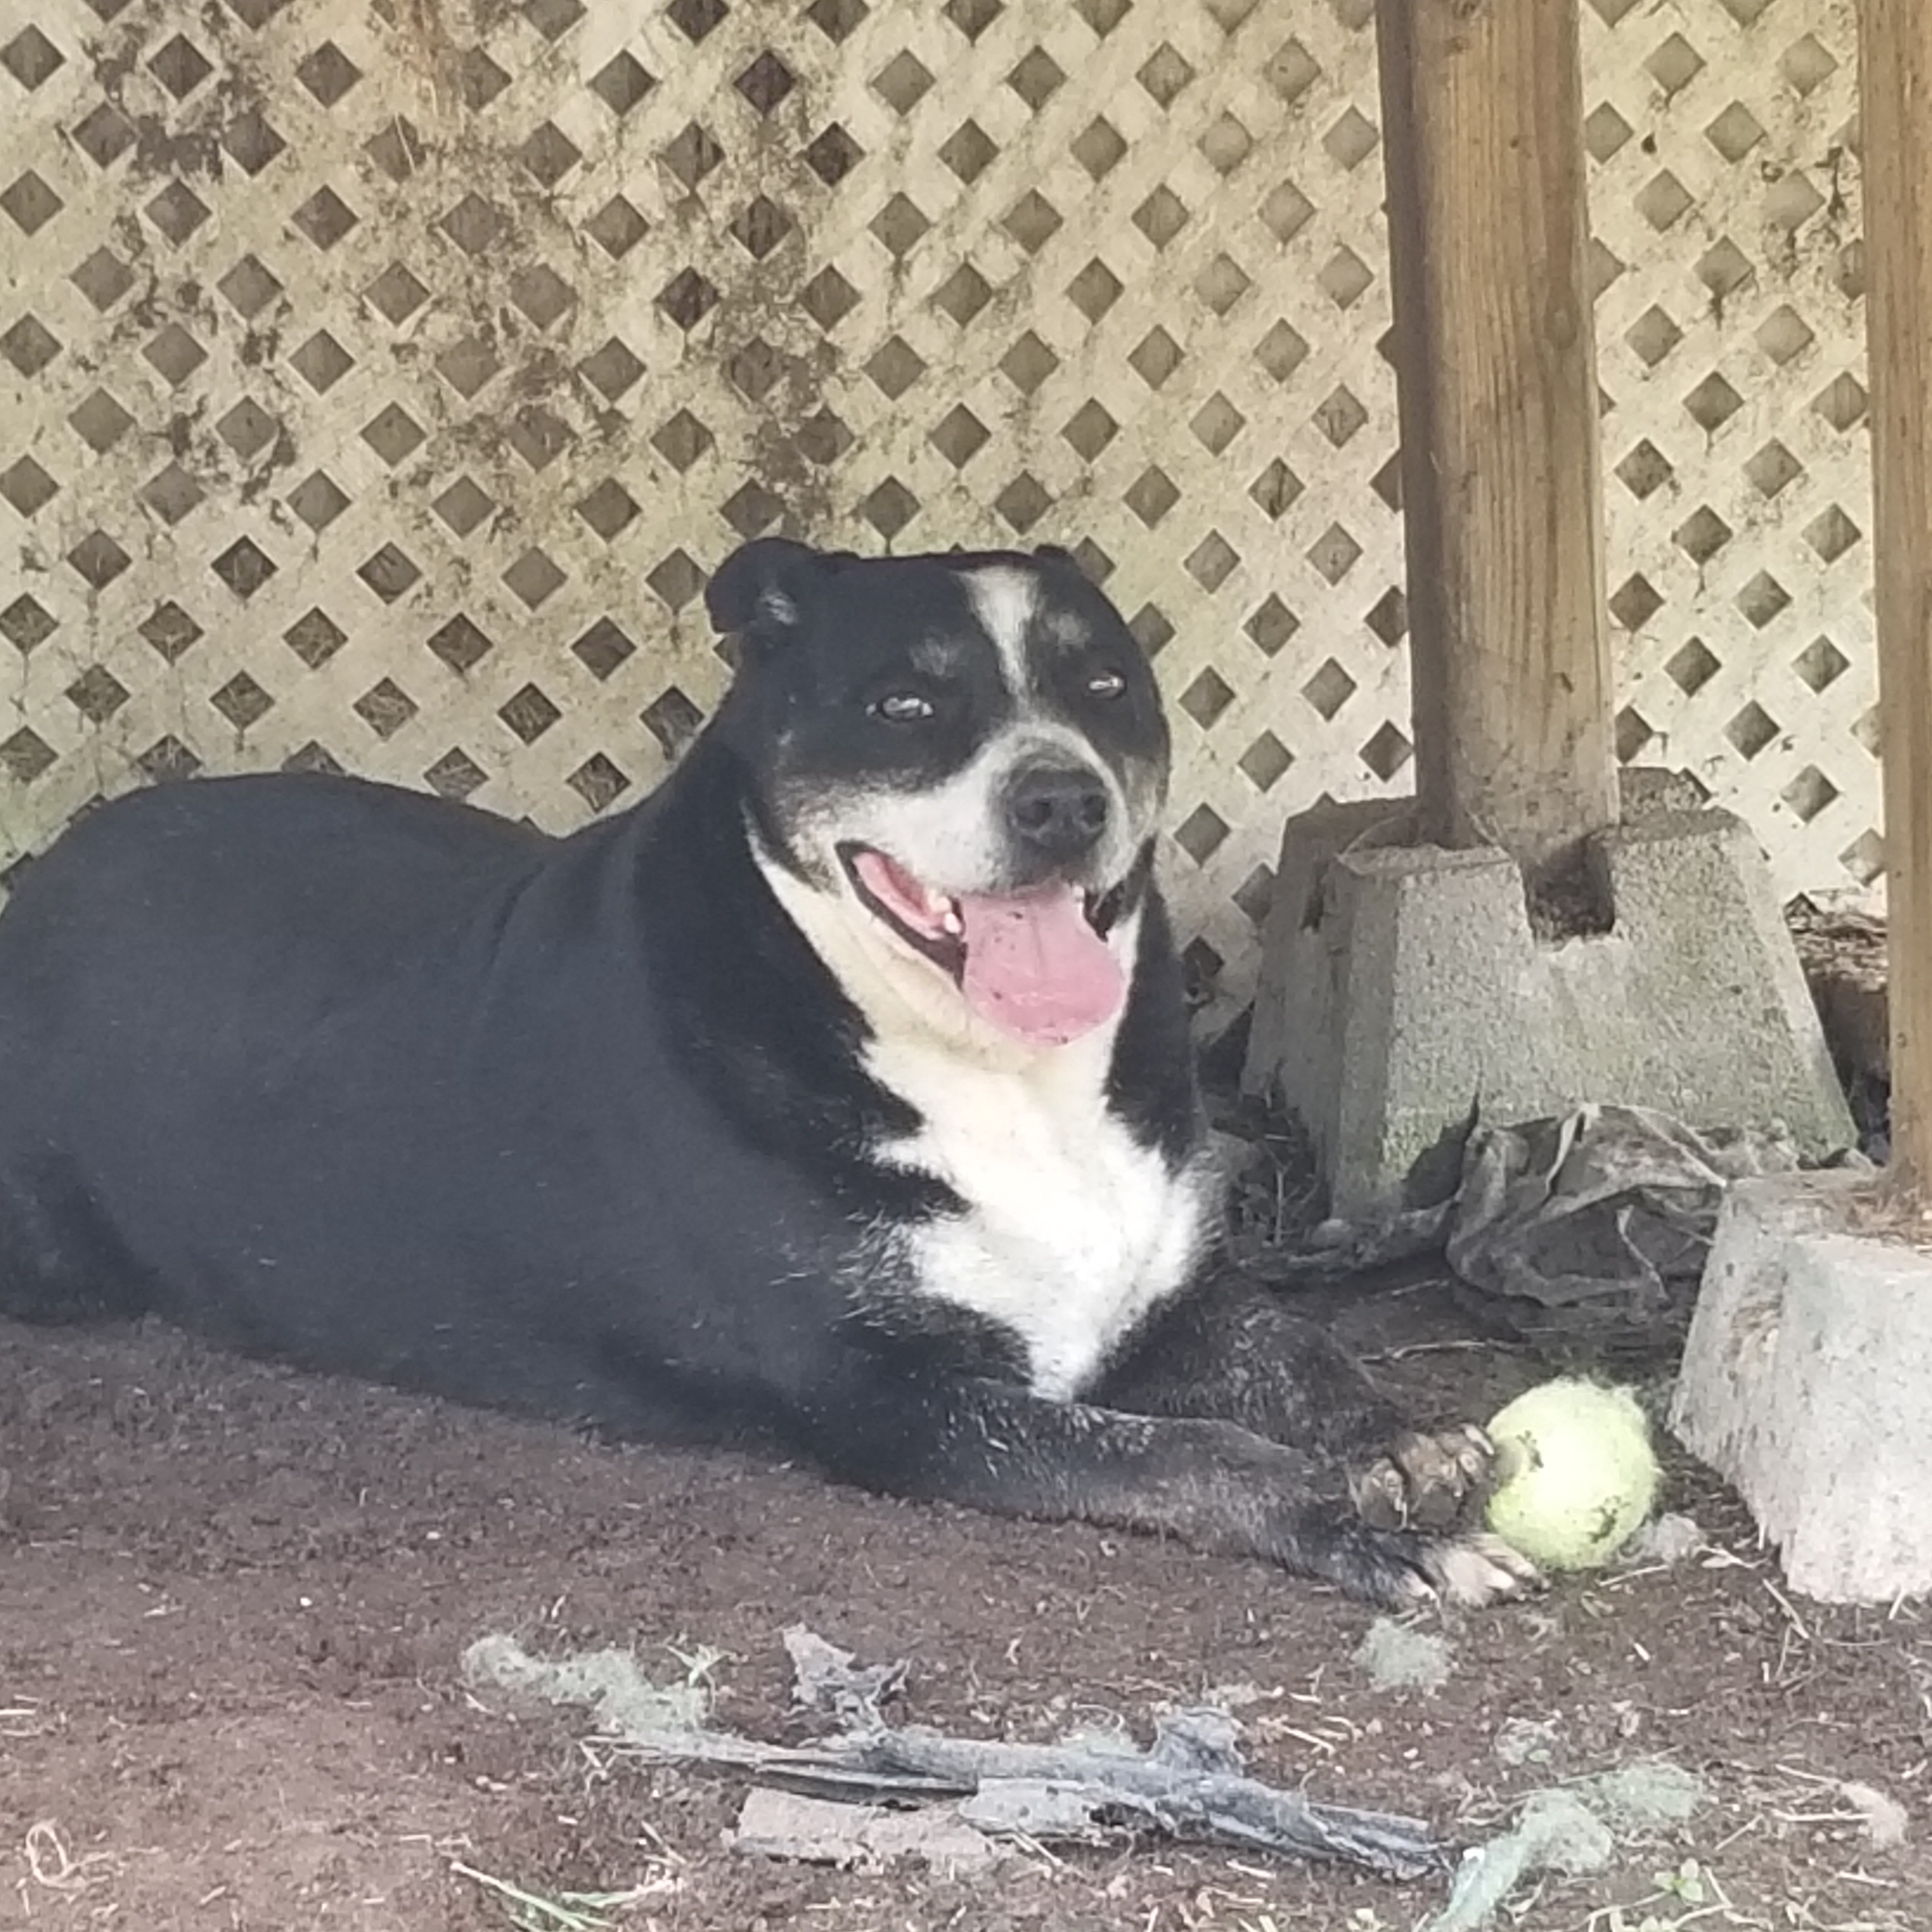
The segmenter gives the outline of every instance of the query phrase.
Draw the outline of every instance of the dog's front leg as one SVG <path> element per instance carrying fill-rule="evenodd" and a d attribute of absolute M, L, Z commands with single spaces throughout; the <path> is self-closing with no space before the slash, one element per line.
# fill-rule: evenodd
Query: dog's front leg
<path fill-rule="evenodd" d="M 877 1490 L 1042 1520 L 1076 1520 L 1175 1537 L 1202 1550 L 1260 1558 L 1298 1575 L 1330 1582 L 1361 1600 L 1394 1608 L 1436 1599 L 1472 1606 L 1517 1593 L 1534 1573 L 1492 1538 L 1381 1526 L 1364 1520 L 1325 1461 L 1223 1420 L 1127 1414 L 1110 1408 L 1052 1401 L 1000 1382 L 904 1379 L 890 1372 L 800 1418 L 806 1447 L 833 1476 Z"/>
<path fill-rule="evenodd" d="M 1305 1453 L 1348 1486 L 1364 1518 L 1374 1524 L 1444 1530 L 1472 1520 L 1487 1492 L 1494 1453 L 1480 1429 L 1466 1424 L 1430 1429 L 1404 1414 L 1371 1381 L 1364 1370 L 1322 1328 L 1292 1312 L 1283 1296 L 1228 1269 L 1204 1280 L 1158 1311 L 1130 1340 L 1093 1396 L 1116 1408 L 1150 1415 L 1217 1418 Z"/>

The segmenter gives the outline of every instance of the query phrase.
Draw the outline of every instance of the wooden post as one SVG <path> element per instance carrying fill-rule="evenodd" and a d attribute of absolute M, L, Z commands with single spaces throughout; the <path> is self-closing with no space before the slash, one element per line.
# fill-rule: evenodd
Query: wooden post
<path fill-rule="evenodd" d="M 1499 844 L 1522 860 L 1532 885 L 1618 817 L 1604 573 L 1594 338 L 1586 262 L 1588 224 L 1577 0 L 1378 0 L 1378 32 L 1397 359 L 1420 836 L 1442 845 Z"/>
<path fill-rule="evenodd" d="M 1863 135 L 1871 430 L 1874 476 L 1874 536 L 1888 902 L 1893 1185 L 1918 1203 L 1932 1180 L 1932 176 L 1927 172 L 1924 144 L 1932 112 L 1932 8 L 1925 0 L 1863 0 L 1861 9 L 1861 114 Z"/>

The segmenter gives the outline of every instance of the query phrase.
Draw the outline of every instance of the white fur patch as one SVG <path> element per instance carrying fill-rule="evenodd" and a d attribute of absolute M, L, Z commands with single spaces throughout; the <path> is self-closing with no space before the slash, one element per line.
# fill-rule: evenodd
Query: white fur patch
<path fill-rule="evenodd" d="M 1076 1395 L 1128 1329 L 1187 1283 L 1209 1230 L 1211 1177 L 1206 1164 L 1174 1174 L 1159 1153 L 1141 1147 L 1106 1106 L 1105 1089 L 1116 1028 L 1111 1025 L 1065 1047 L 1029 1055 L 974 1060 L 933 1035 L 910 1030 L 880 1035 L 867 1054 L 871 1072 L 919 1111 L 924 1122 L 918 1132 L 881 1152 L 890 1162 L 941 1178 L 969 1204 L 964 1216 L 921 1227 L 910 1236 L 908 1253 L 920 1291 L 994 1320 L 1022 1338 L 1035 1392 L 1058 1400 Z"/>
<path fill-rule="evenodd" d="M 1038 609 L 1040 584 L 1033 573 L 1010 566 L 994 566 L 962 573 L 962 579 L 977 616 L 998 652 L 1005 682 L 1012 695 L 1023 704 L 1030 683 L 1027 647 L 1028 634 Z"/>

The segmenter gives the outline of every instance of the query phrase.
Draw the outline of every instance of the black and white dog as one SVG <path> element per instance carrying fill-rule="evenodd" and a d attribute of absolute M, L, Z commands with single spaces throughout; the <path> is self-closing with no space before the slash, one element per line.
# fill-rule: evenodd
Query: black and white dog
<path fill-rule="evenodd" d="M 88 815 L 27 871 L 0 920 L 0 1310 L 36 1319 L 152 1311 L 243 1349 L 633 1436 L 760 1442 L 857 1485 L 1012 1514 L 1123 1525 L 1263 1558 L 1376 1602 L 1490 1600 L 1534 1580 L 1526 1565 L 1472 1525 L 1489 1456 L 1478 1431 L 1414 1432 L 1326 1336 L 1215 1267 L 1216 1184 L 1186 1036 L 1180 973 L 1151 868 L 1169 741 L 1151 671 L 1117 611 L 1064 551 L 862 560 L 766 539 L 734 554 L 709 586 L 710 612 L 740 652 L 730 694 L 674 773 L 642 805 L 557 841 L 438 798 L 350 779 L 290 775 L 202 781 L 134 794 Z"/>

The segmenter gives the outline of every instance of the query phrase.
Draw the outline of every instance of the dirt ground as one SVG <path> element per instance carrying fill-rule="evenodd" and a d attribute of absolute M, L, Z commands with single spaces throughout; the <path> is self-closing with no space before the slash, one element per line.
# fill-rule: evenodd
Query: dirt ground
<path fill-rule="evenodd" d="M 1537 1603 L 1436 1624 L 1452 1645 L 1452 1674 L 1436 1694 L 1378 1689 L 1353 1658 L 1371 1616 L 1324 1592 L 1154 1542 L 875 1501 L 743 1460 L 590 1446 L 562 1432 L 219 1357 L 162 1329 L 39 1331 L 0 1327 L 0 1923 L 417 1932 L 574 1922 L 514 1902 L 472 1873 L 555 1902 L 566 1892 L 637 1894 L 597 1916 L 622 1928 L 1078 1928 L 1407 1930 L 1442 1906 L 1443 1882 L 1402 1886 L 1171 1844 L 1068 1850 L 964 1883 L 904 1868 L 874 1874 L 754 1862 L 725 1845 L 742 1787 L 732 1776 L 637 1765 L 598 1744 L 584 1717 L 466 1690 L 458 1660 L 478 1634 L 507 1630 L 544 1653 L 620 1643 L 669 1678 L 709 1646 L 722 1724 L 770 1737 L 798 1736 L 780 1634 L 800 1621 L 867 1660 L 910 1660 L 905 1714 L 980 1738 L 1046 1738 L 1079 1721 L 1122 1718 L 1143 1738 L 1159 1706 L 1238 1688 L 1252 1768 L 1324 1799 L 1418 1812 L 1458 1844 L 1492 1835 L 1536 1787 L 1660 1754 L 1705 1780 L 1710 1803 L 1652 1842 L 1625 1842 L 1608 1873 L 1543 1884 L 1502 1924 L 1617 1932 L 1690 1925 L 1902 1929 L 1932 1923 L 1932 1858 L 1924 1847 L 1932 1623 L 1909 1605 L 1889 1615 L 1828 1612 L 1787 1599 L 1734 1503 L 1679 1467 L 1668 1502 L 1696 1516 L 1707 1547 L 1681 1567 L 1563 1585 Z M 1540 1374 L 1529 1358 L 1472 1348 L 1438 1290 L 1416 1285 L 1347 1298 L 1342 1324 L 1398 1383 L 1486 1406 Z M 1904 1842 L 1875 1844 L 1846 1780 L 1904 1807 Z M 1526 1762 L 1510 1739 L 1542 1738 Z"/>

